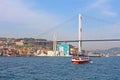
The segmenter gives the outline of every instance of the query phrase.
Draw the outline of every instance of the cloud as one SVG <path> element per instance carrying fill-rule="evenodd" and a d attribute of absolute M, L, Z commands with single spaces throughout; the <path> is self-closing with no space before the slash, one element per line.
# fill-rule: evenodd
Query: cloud
<path fill-rule="evenodd" d="M 102 11 L 103 16 L 104 15 L 111 16 L 117 16 L 117 13 L 110 11 Z"/>
<path fill-rule="evenodd" d="M 108 1 L 106 0 L 97 0 L 97 1 L 92 3 L 90 6 L 92 8 L 101 7 L 101 5 L 103 5 Z"/>
<path fill-rule="evenodd" d="M 97 13 L 101 15 L 108 16 L 113 16 L 113 17 L 117 16 L 117 11 L 116 13 L 113 9 L 112 11 L 112 5 L 110 5 L 109 0 L 97 0 L 91 3 L 91 4 L 86 7 L 86 9 L 95 13 Z"/>
<path fill-rule="evenodd" d="M 53 14 L 55 13 L 46 12 L 48 11 L 44 9 L 40 10 L 42 9 L 34 9 L 35 5 L 34 7 L 35 4 L 33 2 L 32 4 L 27 2 L 21 2 L 25 0 L 0 0 L 0 23 L 3 23 L 1 24 L 0 25 L 2 28 L 0 32 L 1 35 L 11 37 L 27 37 L 44 38 L 48 39 L 52 38 L 52 34 L 53 34 L 56 32 L 52 29 L 51 31 L 51 27 L 52 28 L 58 25 L 62 22 L 66 20 L 62 19 L 61 21 L 60 16 Z M 60 33 L 59 36 L 61 38 L 65 37 L 64 40 L 67 36 L 66 36 L 64 35 L 70 35 L 68 34 L 72 32 L 67 31 L 63 27 L 62 30 L 57 30 L 56 34 Z M 65 25 L 60 25 L 62 26 L 57 26 L 60 27 Z M 63 34 L 65 32 L 69 32 L 67 33 Z M 50 30 L 51 32 L 48 31 Z M 69 36 L 67 37 L 71 37 Z"/>
<path fill-rule="evenodd" d="M 12 23 L 20 23 L 26 25 L 23 27 L 27 26 L 25 27 L 30 27 L 39 28 L 37 27 L 44 28 L 42 27 L 47 28 L 56 24 L 58 24 L 58 17 L 54 14 L 52 14 L 44 10 L 35 10 L 31 8 L 32 6 L 28 4 L 26 4 L 20 0 L 0 0 L 0 21 L 2 21 Z"/>

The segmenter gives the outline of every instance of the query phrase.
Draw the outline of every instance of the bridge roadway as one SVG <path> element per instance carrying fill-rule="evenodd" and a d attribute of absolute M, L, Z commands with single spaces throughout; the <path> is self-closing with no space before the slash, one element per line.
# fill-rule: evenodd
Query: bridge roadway
<path fill-rule="evenodd" d="M 69 42 L 80 42 L 78 41 L 85 42 L 96 42 L 109 41 L 120 41 L 120 39 L 101 39 L 97 40 L 98 39 L 94 40 L 59 40 L 55 42 L 66 42 L 64 43 Z M 36 41 L 39 42 L 54 42 L 52 41 Z"/>

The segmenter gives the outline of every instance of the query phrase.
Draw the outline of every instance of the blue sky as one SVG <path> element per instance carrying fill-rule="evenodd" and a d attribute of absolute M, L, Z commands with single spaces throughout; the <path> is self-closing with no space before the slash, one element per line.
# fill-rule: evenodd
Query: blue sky
<path fill-rule="evenodd" d="M 103 39 L 116 38 L 120 38 L 120 23 L 119 25 L 120 19 L 120 10 L 119 5 L 120 1 L 118 0 L 0 0 L 0 36 L 3 37 L 14 37 L 18 38 L 23 37 L 30 37 L 41 38 L 52 39 L 52 37 L 54 33 L 56 34 L 58 39 L 60 40 L 77 39 L 78 23 L 78 21 L 77 14 L 80 13 L 82 14 L 83 21 L 82 25 L 83 29 L 83 39 Z M 119 46 L 119 44 L 117 43 L 105 43 L 101 42 L 97 44 L 96 43 L 84 43 L 85 49 L 88 49 L 94 44 L 94 48 L 100 46 L 98 47 L 103 47 L 103 45 L 106 47 L 105 45 L 112 46 Z M 75 18 L 69 22 L 63 25 L 57 27 L 59 27 L 59 28 L 55 30 L 53 30 L 49 33 L 46 32 L 47 31 L 52 28 L 62 23 L 63 23 L 73 17 L 74 15 L 75 17 Z M 46 34 L 41 34 L 44 33 Z"/>

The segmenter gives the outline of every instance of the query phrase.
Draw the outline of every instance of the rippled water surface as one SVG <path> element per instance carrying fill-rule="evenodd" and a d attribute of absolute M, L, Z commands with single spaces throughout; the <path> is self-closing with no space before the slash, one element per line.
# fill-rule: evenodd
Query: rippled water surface
<path fill-rule="evenodd" d="M 71 64 L 70 59 L 72 58 L 68 58 L 52 57 L 0 57 L 0 80 L 120 80 L 120 57 L 91 57 L 92 63 L 90 63 L 75 65 Z"/>

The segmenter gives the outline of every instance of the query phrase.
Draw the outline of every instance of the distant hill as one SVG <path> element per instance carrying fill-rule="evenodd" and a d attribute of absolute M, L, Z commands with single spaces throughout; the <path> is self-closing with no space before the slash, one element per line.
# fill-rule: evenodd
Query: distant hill
<path fill-rule="evenodd" d="M 115 48 L 111 48 L 107 50 L 109 52 L 107 53 L 114 54 L 120 54 L 120 47 L 113 47 Z"/>
<path fill-rule="evenodd" d="M 120 47 L 113 47 L 115 48 L 111 48 L 106 50 L 95 50 L 91 52 L 102 53 L 106 54 L 110 53 L 108 54 L 113 55 L 120 54 Z"/>

